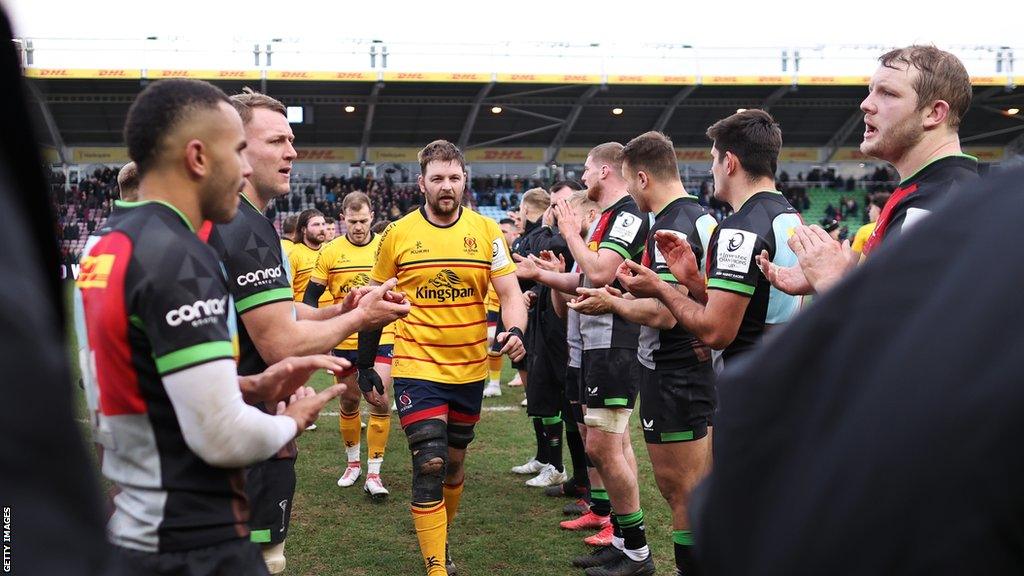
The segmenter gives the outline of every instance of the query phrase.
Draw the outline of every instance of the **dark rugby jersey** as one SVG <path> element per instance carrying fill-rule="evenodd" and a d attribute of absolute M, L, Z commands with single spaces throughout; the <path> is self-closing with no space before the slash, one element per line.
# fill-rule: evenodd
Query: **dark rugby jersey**
<path fill-rule="evenodd" d="M 722 352 L 725 359 L 749 349 L 760 339 L 767 325 L 783 323 L 791 319 L 800 306 L 801 298 L 788 295 L 771 286 L 756 264 L 755 256 L 766 249 L 772 262 L 784 268 L 796 265 L 797 259 L 787 242 L 795 227 L 802 224 L 799 214 L 779 192 L 763 191 L 753 195 L 732 215 L 723 220 L 712 236 L 707 255 L 707 284 L 709 289 L 725 290 L 750 297 L 736 339 Z"/>
<path fill-rule="evenodd" d="M 84 258 L 76 285 L 89 344 L 87 354 L 92 375 L 84 380 L 98 397 L 97 439 L 104 444 L 103 473 L 121 488 L 109 526 L 111 541 L 121 546 L 149 552 L 181 551 L 204 547 L 248 535 L 248 512 L 240 470 L 211 467 L 189 449 L 185 441 L 161 377 L 195 366 L 235 356 L 233 305 L 221 265 L 213 251 L 196 237 L 185 217 L 167 203 L 119 203 L 128 209 L 116 211 L 96 234 L 97 238 Z"/>
<path fill-rule="evenodd" d="M 673 200 L 656 215 L 648 237 L 642 261 L 645 266 L 657 273 L 660 278 L 672 284 L 679 284 L 671 272 L 655 242 L 655 232 L 662 230 L 669 231 L 688 241 L 699 264 L 705 261 L 706 249 L 717 223 L 692 196 L 685 196 Z M 639 361 L 650 369 L 670 369 L 689 366 L 710 360 L 710 351 L 708 346 L 677 323 L 675 327 L 666 331 L 641 325 L 638 353 Z"/>
<path fill-rule="evenodd" d="M 938 205 L 948 198 L 948 193 L 958 184 L 978 180 L 978 163 L 976 158 L 962 154 L 944 157 L 934 160 L 901 182 L 886 204 L 881 213 L 874 231 L 865 243 L 862 253 L 867 256 L 884 242 L 888 244 L 905 230 L 936 209 Z"/>
<path fill-rule="evenodd" d="M 629 195 L 625 195 L 612 205 L 603 210 L 589 241 L 592 250 L 611 249 L 625 258 L 639 262 L 642 254 L 649 229 L 649 219 L 647 214 L 640 211 L 635 202 Z M 580 322 L 584 350 L 619 348 L 637 349 L 641 326 L 612 313 L 596 316 L 581 315 Z M 588 278 L 584 278 L 584 287 L 595 287 Z M 616 280 L 612 285 L 622 289 Z"/>
<path fill-rule="evenodd" d="M 283 255 L 279 236 L 270 221 L 243 195 L 235 218 L 230 223 L 214 225 L 206 242 L 215 250 L 226 270 L 229 289 L 235 301 L 235 309 L 239 315 L 267 304 L 292 300 L 293 296 L 287 260 Z M 260 373 L 266 369 L 267 365 L 259 354 L 244 324 L 239 324 L 239 364 L 238 371 L 240 375 L 252 375 Z"/>

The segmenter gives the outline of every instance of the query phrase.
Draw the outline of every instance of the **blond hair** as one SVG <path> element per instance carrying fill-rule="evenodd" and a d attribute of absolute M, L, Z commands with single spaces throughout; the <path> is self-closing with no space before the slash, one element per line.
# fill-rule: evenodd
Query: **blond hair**
<path fill-rule="evenodd" d="M 287 117 L 287 110 L 284 104 L 277 100 L 264 94 L 255 91 L 248 87 L 244 87 L 242 93 L 230 97 L 231 103 L 238 113 L 243 121 L 243 125 L 248 125 L 251 121 L 253 117 L 253 110 L 257 108 L 261 108 L 273 111 L 281 114 Z"/>

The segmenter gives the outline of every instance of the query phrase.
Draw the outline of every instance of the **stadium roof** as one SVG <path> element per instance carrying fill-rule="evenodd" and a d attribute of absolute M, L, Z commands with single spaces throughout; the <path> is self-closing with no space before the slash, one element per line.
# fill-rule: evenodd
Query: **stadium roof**
<path fill-rule="evenodd" d="M 624 141 L 647 130 L 662 129 L 680 146 L 705 146 L 704 131 L 711 123 L 742 108 L 767 108 L 781 124 L 786 146 L 856 145 L 860 140 L 861 116 L 858 106 L 865 93 L 864 86 L 691 85 L 685 86 L 491 83 L 268 81 L 213 81 L 229 93 L 238 93 L 244 85 L 260 88 L 291 106 L 305 106 L 308 123 L 294 125 L 297 140 L 304 145 L 363 146 L 416 146 L 437 138 L 448 139 L 469 147 L 499 144 L 504 146 L 585 147 L 612 140 Z M 30 78 L 33 97 L 42 100 L 65 146 L 108 144 L 120 144 L 122 128 L 129 105 L 147 81 L 132 80 L 60 79 Z M 972 145 L 1003 146 L 1019 136 L 1024 114 L 1006 115 L 1009 107 L 1024 108 L 1024 91 L 995 86 L 975 87 L 974 102 L 961 127 L 961 138 Z M 42 113 L 38 115 L 40 134 L 49 131 Z M 356 108 L 351 114 L 343 110 L 348 104 Z M 622 108 L 621 115 L 613 115 L 612 108 Z M 490 112 L 497 105 L 502 113 Z"/>

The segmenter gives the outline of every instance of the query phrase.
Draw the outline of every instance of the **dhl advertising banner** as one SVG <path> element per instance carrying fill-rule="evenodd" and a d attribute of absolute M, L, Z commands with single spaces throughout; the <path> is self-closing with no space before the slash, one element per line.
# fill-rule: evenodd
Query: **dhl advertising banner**
<path fill-rule="evenodd" d="M 25 75 L 30 78 L 55 79 L 138 79 L 142 78 L 142 73 L 141 69 L 79 69 L 57 68 L 26 68 Z"/>
<path fill-rule="evenodd" d="M 266 74 L 267 80 L 311 81 L 376 81 L 379 73 L 373 72 L 331 71 L 288 71 L 268 70 Z"/>
<path fill-rule="evenodd" d="M 197 70 L 175 69 L 151 69 L 146 71 L 146 77 L 150 79 L 181 78 L 209 80 L 228 80 L 232 79 L 245 80 L 261 79 L 261 72 L 258 70 Z"/>
<path fill-rule="evenodd" d="M 127 163 L 129 160 L 127 148 L 123 147 L 75 147 L 72 152 L 72 163 L 79 164 L 110 164 Z"/>
<path fill-rule="evenodd" d="M 545 148 L 481 148 L 466 151 L 465 156 L 467 162 L 533 162 L 540 163 L 544 162 Z"/>
<path fill-rule="evenodd" d="M 706 162 L 710 163 L 712 159 L 711 152 L 711 146 L 699 148 L 677 148 L 675 149 L 677 161 L 685 163 L 700 162 Z"/>
<path fill-rule="evenodd" d="M 584 164 L 591 148 L 585 147 L 567 147 L 561 149 L 556 156 L 556 162 L 560 164 Z"/>
<path fill-rule="evenodd" d="M 521 73 L 513 73 L 509 74 L 497 74 L 497 82 L 515 83 L 568 84 L 600 84 L 603 78 L 599 75 L 573 74 L 543 74 Z"/>
<path fill-rule="evenodd" d="M 357 152 L 356 148 L 348 147 L 305 147 L 296 149 L 297 155 L 296 161 L 301 162 L 342 163 L 353 163 L 357 161 Z"/>
<path fill-rule="evenodd" d="M 373 163 L 384 163 L 388 162 L 397 163 L 417 163 L 420 148 L 406 147 L 377 147 L 368 150 L 368 160 Z"/>
<path fill-rule="evenodd" d="M 676 76 L 654 75 L 608 75 L 607 80 L 608 84 L 656 85 L 691 85 L 697 83 L 697 76 Z"/>
<path fill-rule="evenodd" d="M 492 79 L 492 75 L 488 73 L 475 73 L 471 72 L 457 73 L 435 72 L 385 72 L 383 75 L 383 81 L 412 82 L 459 82 L 482 83 L 490 82 Z"/>
<path fill-rule="evenodd" d="M 814 163 L 820 160 L 821 153 L 819 148 L 795 148 L 782 148 L 779 157 L 779 162 L 795 163 L 806 162 Z"/>

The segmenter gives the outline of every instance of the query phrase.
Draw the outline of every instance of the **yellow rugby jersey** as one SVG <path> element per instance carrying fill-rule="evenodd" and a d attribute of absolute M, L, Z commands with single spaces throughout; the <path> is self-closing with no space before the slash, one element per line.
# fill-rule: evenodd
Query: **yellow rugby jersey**
<path fill-rule="evenodd" d="M 485 300 L 486 312 L 500 312 L 500 300 L 496 291 L 493 286 L 494 285 L 488 284 L 488 291 Z"/>
<path fill-rule="evenodd" d="M 295 244 L 294 242 L 285 238 L 281 238 L 280 241 L 283 253 L 286 258 L 290 256 L 290 251 L 294 248 Z"/>
<path fill-rule="evenodd" d="M 422 208 L 389 225 L 382 234 L 374 267 L 370 274 L 371 279 L 381 283 L 392 277 L 398 277 L 398 289 L 412 301 L 410 315 L 396 323 L 392 375 L 450 384 L 462 384 L 484 380 L 487 376 L 487 335 L 485 298 L 491 278 L 512 274 L 516 268 L 497 223 L 472 211 L 461 209 L 458 220 L 445 228 L 429 223 Z"/>
<path fill-rule="evenodd" d="M 320 302 L 328 295 L 330 303 L 341 303 L 352 289 L 369 285 L 369 274 L 372 269 L 381 235 L 373 234 L 369 243 L 363 247 L 352 244 L 344 234 L 321 247 L 311 278 L 326 285 L 325 297 L 321 297 Z M 339 350 L 358 350 L 358 334 L 354 334 L 335 347 Z M 380 341 L 381 345 L 393 345 L 393 325 L 388 325 L 384 330 Z"/>
<path fill-rule="evenodd" d="M 312 273 L 315 268 L 319 252 L 310 248 L 304 243 L 295 243 L 288 256 L 292 272 L 292 284 L 295 302 L 302 302 L 306 288 Z M 334 297 L 326 290 L 317 302 L 321 306 L 327 306 L 334 303 Z"/>

